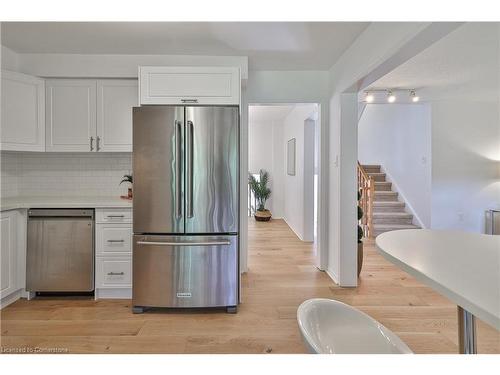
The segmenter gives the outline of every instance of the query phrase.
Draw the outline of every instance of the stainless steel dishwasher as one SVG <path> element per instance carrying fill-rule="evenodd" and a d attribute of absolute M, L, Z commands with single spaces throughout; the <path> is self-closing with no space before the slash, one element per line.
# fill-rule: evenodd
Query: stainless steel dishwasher
<path fill-rule="evenodd" d="M 27 253 L 27 290 L 34 292 L 90 292 L 94 290 L 94 209 L 29 209 L 28 214 Z"/>

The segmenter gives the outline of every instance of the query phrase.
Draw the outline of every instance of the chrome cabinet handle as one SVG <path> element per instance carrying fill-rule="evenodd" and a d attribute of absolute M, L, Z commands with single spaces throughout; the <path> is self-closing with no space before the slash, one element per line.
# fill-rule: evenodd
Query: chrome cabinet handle
<path fill-rule="evenodd" d="M 94 149 L 93 142 L 94 140 L 93 136 L 90 136 L 90 151 L 93 151 Z"/>
<path fill-rule="evenodd" d="M 176 173 L 175 180 L 176 178 L 176 187 L 175 198 L 176 214 L 178 220 L 182 217 L 182 207 L 181 203 L 182 199 L 182 183 L 181 179 L 182 169 L 182 127 L 181 129 L 182 123 L 176 119 L 175 123 L 176 153 L 176 161 L 175 159 L 176 167 L 175 169 Z"/>
<path fill-rule="evenodd" d="M 110 272 L 106 274 L 111 276 L 115 275 L 120 276 L 120 275 L 124 275 L 124 272 Z"/>
<path fill-rule="evenodd" d="M 192 219 L 193 215 L 193 166 L 194 150 L 193 152 L 194 144 L 194 126 L 192 121 L 187 121 L 187 141 L 188 149 L 186 155 L 187 160 L 186 163 L 186 203 L 187 217 Z"/>
<path fill-rule="evenodd" d="M 107 242 L 112 243 L 122 243 L 126 241 L 122 239 L 118 240 L 108 239 Z"/>
<path fill-rule="evenodd" d="M 96 151 L 100 151 L 100 138 L 98 135 L 96 138 Z"/>
<path fill-rule="evenodd" d="M 107 215 L 108 218 L 124 218 L 124 215 Z"/>
<path fill-rule="evenodd" d="M 181 102 L 184 103 L 198 103 L 198 99 L 181 99 Z"/>
<path fill-rule="evenodd" d="M 197 242 L 168 242 L 146 241 L 137 241 L 138 246 L 139 245 L 162 246 L 203 246 L 226 245 L 230 245 L 231 243 L 232 242 L 226 240 L 224 241 L 219 241 Z"/>

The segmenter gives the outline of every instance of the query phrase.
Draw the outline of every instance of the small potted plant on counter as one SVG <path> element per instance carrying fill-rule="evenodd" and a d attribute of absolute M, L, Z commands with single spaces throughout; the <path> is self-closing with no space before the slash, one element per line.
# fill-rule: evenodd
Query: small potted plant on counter
<path fill-rule="evenodd" d="M 121 197 L 128 199 L 132 199 L 133 194 L 132 190 L 133 180 L 133 176 L 130 174 L 125 174 L 123 177 L 122 182 L 121 180 L 120 185 L 125 182 L 126 182 L 130 183 L 130 187 L 128 189 L 128 194 L 126 197 L 124 196 Z"/>
<path fill-rule="evenodd" d="M 363 229 L 359 224 L 359 223 L 363 217 L 364 214 L 359 202 L 361 198 L 361 192 L 358 191 L 358 203 L 357 210 L 358 224 L 357 229 L 358 245 L 357 252 L 358 250 L 357 257 L 357 269 L 358 276 L 359 278 L 360 274 L 362 268 L 363 260 L 363 243 L 362 239 L 364 235 L 364 233 Z"/>
<path fill-rule="evenodd" d="M 257 208 L 255 212 L 254 216 L 257 221 L 269 221 L 271 218 L 271 212 L 265 208 L 265 204 L 267 200 L 271 194 L 271 190 L 267 186 L 269 175 L 267 171 L 261 169 L 259 173 L 259 181 L 251 174 L 249 174 L 249 186 L 253 193 L 257 203 Z"/>

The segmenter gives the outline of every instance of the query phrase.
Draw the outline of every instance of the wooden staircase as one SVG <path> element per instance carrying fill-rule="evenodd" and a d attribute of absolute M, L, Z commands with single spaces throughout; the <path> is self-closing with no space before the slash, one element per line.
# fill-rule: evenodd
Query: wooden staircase
<path fill-rule="evenodd" d="M 395 230 L 404 229 L 417 229 L 421 227 L 413 224 L 413 215 L 406 212 L 404 202 L 399 201 L 398 192 L 392 190 L 392 183 L 386 180 L 386 174 L 381 172 L 381 165 L 363 165 L 362 167 L 366 174 L 374 180 L 374 195 L 371 220 L 373 228 L 371 235 L 375 237 L 382 233 Z"/>

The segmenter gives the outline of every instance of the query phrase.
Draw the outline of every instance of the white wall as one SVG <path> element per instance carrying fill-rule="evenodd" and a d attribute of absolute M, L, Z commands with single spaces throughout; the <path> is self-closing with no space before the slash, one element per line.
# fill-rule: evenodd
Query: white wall
<path fill-rule="evenodd" d="M 2 46 L 1 47 L 1 65 L 2 69 L 14 71 L 18 71 L 18 54 L 6 47 Z"/>
<path fill-rule="evenodd" d="M 49 53 L 45 54 L 31 53 L 16 53 L 4 47 L 2 51 L 10 51 L 5 62 L 12 66 L 15 64 L 18 71 L 27 74 L 43 77 L 89 77 L 98 78 L 102 77 L 113 78 L 136 78 L 138 73 L 137 67 L 141 65 L 166 66 L 236 66 L 240 68 L 241 78 L 245 81 L 248 77 L 248 56 L 211 56 L 189 55 L 134 55 L 114 54 L 110 55 L 102 54 L 63 54 Z"/>
<path fill-rule="evenodd" d="M 314 142 L 314 137 L 307 133 L 305 122 L 309 118 L 317 111 L 317 105 L 298 105 L 293 108 L 283 121 L 283 151 L 286 156 L 287 143 L 291 138 L 296 138 L 296 161 L 295 176 L 290 176 L 286 172 L 284 182 L 284 218 L 287 223 L 302 241 L 313 241 L 313 233 L 312 229 L 313 219 L 312 215 L 305 214 L 314 206 L 306 207 L 306 204 L 311 204 L 311 201 L 307 202 L 305 198 L 309 194 L 313 194 L 312 188 L 308 186 L 312 181 L 312 176 L 306 175 L 306 163 L 312 163 Z M 310 177 L 310 181 L 305 181 L 306 177 Z"/>
<path fill-rule="evenodd" d="M 2 151 L 0 154 L 0 197 L 5 198 L 16 197 L 18 194 L 18 154 Z"/>
<path fill-rule="evenodd" d="M 268 172 L 270 177 L 268 186 L 272 190 L 271 195 L 266 204 L 266 208 L 270 210 L 274 218 L 283 218 L 283 212 L 283 182 L 284 176 L 282 142 L 282 121 L 256 122 L 249 121 L 249 131 L 248 144 L 249 150 L 248 154 L 249 158 L 249 172 L 258 174 L 261 168 Z"/>
<path fill-rule="evenodd" d="M 433 167 L 432 172 L 432 229 L 454 229 L 484 233 L 484 210 L 490 208 L 500 208 L 500 176 L 499 172 L 500 158 L 500 122 L 498 101 L 478 102 L 451 100 L 444 100 L 433 103 L 432 110 Z"/>
<path fill-rule="evenodd" d="M 424 104 L 367 104 L 358 125 L 358 158 L 362 164 L 381 164 L 388 177 L 395 185 L 394 190 L 398 191 L 402 199 L 407 202 L 407 207 L 416 217 L 416 223 L 430 229 L 431 223 L 431 117 L 430 105 Z"/>
<path fill-rule="evenodd" d="M 304 227 L 303 234 L 304 240 L 310 242 L 314 241 L 315 209 L 314 203 L 315 197 L 314 181 L 315 175 L 315 130 L 316 122 L 313 118 L 317 115 L 313 112 L 312 116 L 304 121 L 304 193 L 303 191 L 304 209 L 303 219 Z"/>
<path fill-rule="evenodd" d="M 432 227 L 438 229 L 453 229 L 484 233 L 484 209 L 500 207 L 500 23 L 469 23 L 464 25 L 434 47 L 448 50 L 447 57 L 452 61 L 463 61 L 460 67 L 465 73 L 457 77 L 457 83 L 448 87 L 439 86 L 428 90 L 434 99 L 432 103 L 432 147 L 433 157 L 432 180 Z M 441 67 L 446 68 L 445 62 Z M 460 59 L 465 54 L 466 58 Z"/>

